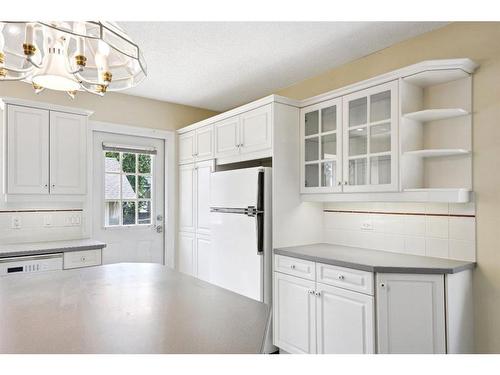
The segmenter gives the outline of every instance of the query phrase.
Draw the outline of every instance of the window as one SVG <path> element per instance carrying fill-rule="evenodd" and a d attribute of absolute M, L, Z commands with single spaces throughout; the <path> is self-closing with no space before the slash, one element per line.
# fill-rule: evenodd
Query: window
<path fill-rule="evenodd" d="M 105 174 L 104 179 L 105 223 L 105 227 L 120 226 L 147 225 L 152 224 L 152 186 L 153 178 L 152 173 L 153 161 L 154 155 L 137 152 L 114 151 L 104 150 L 104 167 Z"/>

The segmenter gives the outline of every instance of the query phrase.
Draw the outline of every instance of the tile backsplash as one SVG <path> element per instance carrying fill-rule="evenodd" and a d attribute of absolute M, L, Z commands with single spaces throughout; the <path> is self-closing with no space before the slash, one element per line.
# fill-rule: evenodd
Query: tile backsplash
<path fill-rule="evenodd" d="M 475 248 L 475 207 L 474 203 L 456 204 L 434 203 L 430 204 L 418 203 L 371 203 L 330 203 L 324 205 L 324 241 L 328 243 L 360 247 L 393 252 L 472 261 L 476 261 Z"/>
<path fill-rule="evenodd" d="M 0 210 L 0 244 L 6 244 L 45 241 L 50 241 L 76 239 L 84 237 L 85 229 L 86 225 L 85 216 L 81 209 L 77 209 L 73 210 L 69 209 L 59 210 L 42 209 L 40 210 Z"/>

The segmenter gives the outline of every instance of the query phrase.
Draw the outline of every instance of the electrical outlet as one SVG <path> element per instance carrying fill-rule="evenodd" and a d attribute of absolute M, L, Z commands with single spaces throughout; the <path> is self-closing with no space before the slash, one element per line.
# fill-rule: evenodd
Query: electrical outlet
<path fill-rule="evenodd" d="M 373 225 L 371 221 L 364 221 L 366 222 L 362 222 L 361 226 L 361 230 L 373 230 Z"/>
<path fill-rule="evenodd" d="M 11 224 L 11 228 L 14 229 L 20 229 L 22 226 L 22 222 L 20 217 L 18 216 L 12 216 Z"/>

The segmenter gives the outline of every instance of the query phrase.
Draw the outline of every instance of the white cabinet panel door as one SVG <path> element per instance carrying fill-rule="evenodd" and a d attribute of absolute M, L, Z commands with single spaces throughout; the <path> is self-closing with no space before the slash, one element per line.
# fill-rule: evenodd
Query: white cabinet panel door
<path fill-rule="evenodd" d="M 195 193 L 196 181 L 195 168 L 193 164 L 179 166 L 179 230 L 186 232 L 195 232 L 196 208 L 196 197 Z"/>
<path fill-rule="evenodd" d="M 179 150 L 178 154 L 180 159 L 178 160 L 179 164 L 182 164 L 194 162 L 195 158 L 195 131 L 190 132 L 179 135 L 178 142 Z"/>
<path fill-rule="evenodd" d="M 196 187 L 195 191 L 196 195 L 196 233 L 208 235 L 210 234 L 210 174 L 211 176 L 213 161 L 203 161 L 205 162 L 196 163 L 195 170 L 195 177 Z"/>
<path fill-rule="evenodd" d="M 274 276 L 274 294 L 273 298 L 274 314 L 274 321 L 273 325 L 274 333 L 274 345 L 290 353 L 307 353 L 311 354 L 316 353 L 316 297 L 314 294 L 315 282 L 284 274 L 275 271 Z"/>
<path fill-rule="evenodd" d="M 197 273 L 197 277 L 202 280 L 209 282 L 211 282 L 211 240 L 207 237 L 197 237 L 196 242 L 196 255 Z"/>
<path fill-rule="evenodd" d="M 49 111 L 45 110 L 9 105 L 8 104 L 7 125 L 7 192 L 10 194 L 49 194 Z"/>
<path fill-rule="evenodd" d="M 196 151 L 195 155 L 197 161 L 207 160 L 213 158 L 213 126 L 208 126 L 196 130 Z"/>
<path fill-rule="evenodd" d="M 231 156 L 239 154 L 239 116 L 235 116 L 217 123 L 214 125 L 215 139 L 215 157 L 218 158 L 227 156 Z"/>
<path fill-rule="evenodd" d="M 272 143 L 272 105 L 270 104 L 242 114 L 240 122 L 240 136 L 241 152 L 246 153 L 269 149 L 271 149 Z"/>
<path fill-rule="evenodd" d="M 178 271 L 190 275 L 195 276 L 195 260 L 196 242 L 194 235 L 190 233 L 179 233 L 178 250 Z"/>
<path fill-rule="evenodd" d="M 416 353 L 420 354 L 437 353 L 445 353 L 445 313 L 444 290 L 444 275 L 400 274 L 377 274 L 377 305 L 378 327 L 378 353 Z"/>
<path fill-rule="evenodd" d="M 318 294 L 316 320 L 317 328 L 317 352 L 323 354 L 367 354 L 374 353 L 375 349 L 374 316 L 374 297 L 359 293 L 318 283 L 316 289 Z"/>
<path fill-rule="evenodd" d="M 87 170 L 86 166 L 87 154 L 87 116 L 51 111 L 50 114 L 50 194 L 85 194 L 86 190 L 86 180 Z"/>

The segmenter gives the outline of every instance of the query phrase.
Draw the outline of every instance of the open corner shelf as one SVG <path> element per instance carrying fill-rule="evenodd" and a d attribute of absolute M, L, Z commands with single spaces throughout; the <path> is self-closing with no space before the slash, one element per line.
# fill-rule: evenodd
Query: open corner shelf
<path fill-rule="evenodd" d="M 470 154 L 470 150 L 462 149 L 425 149 L 421 150 L 409 151 L 403 153 L 403 155 L 413 156 L 420 157 L 441 157 L 450 156 L 465 155 Z"/>
<path fill-rule="evenodd" d="M 448 70 L 433 70 L 425 71 L 409 76 L 403 78 L 403 81 L 420 87 L 426 87 L 436 85 L 443 83 L 454 81 L 469 76 L 469 74 L 463 70 L 459 69 L 450 69 Z"/>
<path fill-rule="evenodd" d="M 461 108 L 447 108 L 443 109 L 429 109 L 403 114 L 404 118 L 421 122 L 425 122 L 441 120 L 446 119 L 463 116 L 469 115 L 469 112 Z"/>
<path fill-rule="evenodd" d="M 425 195 L 427 201 L 444 202 L 449 202 L 462 203 L 469 202 L 471 198 L 471 193 L 470 189 L 464 188 L 414 188 L 412 189 L 404 189 L 403 191 L 408 194 L 414 194 Z"/>

